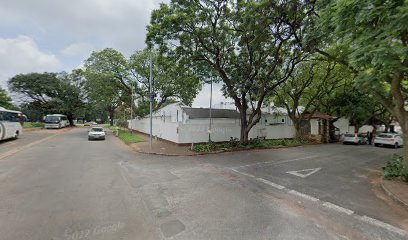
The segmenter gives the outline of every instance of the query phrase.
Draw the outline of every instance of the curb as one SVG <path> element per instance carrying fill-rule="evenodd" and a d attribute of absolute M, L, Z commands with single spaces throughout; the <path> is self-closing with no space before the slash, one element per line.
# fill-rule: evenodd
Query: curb
<path fill-rule="evenodd" d="M 384 186 L 383 181 L 383 179 L 381 179 L 381 186 L 385 193 L 389 196 L 395 201 L 404 207 L 408 208 L 408 203 L 407 203 L 399 198 L 388 189 Z"/>
<path fill-rule="evenodd" d="M 292 146 L 278 146 L 271 148 L 252 148 L 247 149 L 243 148 L 239 149 L 230 149 L 220 150 L 212 152 L 202 152 L 187 154 L 173 154 L 167 153 L 149 152 L 138 150 L 125 143 L 127 145 L 134 151 L 138 153 L 154 155 L 169 156 L 193 156 L 210 155 L 224 153 L 230 153 L 246 151 L 257 151 L 268 150 L 279 149 L 292 148 L 305 146 L 310 145 L 319 145 L 317 144 L 308 144 Z"/>

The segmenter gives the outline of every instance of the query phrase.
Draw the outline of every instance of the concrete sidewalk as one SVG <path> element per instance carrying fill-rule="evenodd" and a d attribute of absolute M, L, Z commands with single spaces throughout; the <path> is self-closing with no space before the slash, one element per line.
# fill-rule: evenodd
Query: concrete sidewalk
<path fill-rule="evenodd" d="M 144 142 L 129 144 L 130 147 L 136 151 L 142 153 L 158 154 L 162 155 L 175 156 L 187 156 L 198 155 L 198 154 L 190 150 L 191 146 L 181 146 L 170 142 L 157 139 L 153 138 L 152 143 L 152 151 L 150 151 L 149 136 L 147 135 L 142 134 L 138 133 L 138 137 L 139 136 L 145 140 Z"/>
<path fill-rule="evenodd" d="M 408 183 L 405 183 L 401 181 L 395 180 L 392 181 L 383 179 L 382 183 L 382 187 L 387 194 L 395 200 L 404 206 L 408 208 Z"/>

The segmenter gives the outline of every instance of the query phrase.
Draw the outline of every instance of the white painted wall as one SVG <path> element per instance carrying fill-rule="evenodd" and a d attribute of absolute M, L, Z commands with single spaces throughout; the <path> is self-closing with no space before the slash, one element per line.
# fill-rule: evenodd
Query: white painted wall
<path fill-rule="evenodd" d="M 318 135 L 319 133 L 319 121 L 316 119 L 312 119 L 310 120 L 311 132 L 310 131 L 311 135 Z"/>
<path fill-rule="evenodd" d="M 153 118 L 153 135 L 166 140 L 180 144 L 187 143 L 193 143 L 207 142 L 208 140 L 209 119 L 185 119 L 184 122 L 173 122 L 174 117 L 166 115 L 165 117 L 158 115 Z M 293 138 L 295 135 L 295 130 L 292 123 L 290 126 L 291 121 L 284 124 L 273 125 L 261 124 L 254 125 L 249 134 L 249 138 L 264 137 L 267 139 L 272 139 Z M 240 123 L 239 119 L 213 119 L 212 126 L 212 132 L 211 139 L 216 142 L 228 141 L 232 138 L 240 138 Z M 149 134 L 149 118 L 144 118 L 142 119 L 133 119 L 131 127 L 135 130 L 148 134 Z"/>

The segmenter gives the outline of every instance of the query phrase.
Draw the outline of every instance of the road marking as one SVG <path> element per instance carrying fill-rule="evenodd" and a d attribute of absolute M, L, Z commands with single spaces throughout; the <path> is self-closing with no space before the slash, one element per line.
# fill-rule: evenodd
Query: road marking
<path fill-rule="evenodd" d="M 315 202 L 319 201 L 320 200 L 309 195 L 298 192 L 294 190 L 291 190 L 287 193 L 291 193 L 290 194 L 298 196 L 312 201 Z"/>
<path fill-rule="evenodd" d="M 311 156 L 299 158 L 286 160 L 276 161 L 269 161 L 261 162 L 250 164 L 234 167 L 237 168 L 242 168 L 254 166 L 261 165 L 273 164 L 272 165 L 276 164 L 280 164 L 290 162 L 304 160 L 314 158 L 318 156 L 316 154 L 315 156 Z"/>
<path fill-rule="evenodd" d="M 285 189 L 285 187 L 281 185 L 271 182 L 262 178 L 256 178 L 256 180 L 257 180 L 268 185 L 281 190 L 284 189 Z"/>
<path fill-rule="evenodd" d="M 320 168 L 309 168 L 311 169 L 306 169 L 294 171 L 289 171 L 285 173 L 291 174 L 302 178 L 305 178 L 315 173 L 320 170 L 322 169 Z M 303 172 L 308 172 L 305 174 L 303 174 Z"/>
<path fill-rule="evenodd" d="M 389 231 L 391 231 L 400 235 L 405 236 L 407 235 L 407 232 L 399 228 L 395 227 L 391 225 L 378 220 L 367 216 L 363 216 L 359 217 L 359 219 L 367 223 L 369 223 L 373 225 L 381 227 Z"/>
<path fill-rule="evenodd" d="M 331 203 L 329 202 L 324 202 L 322 205 L 328 208 L 339 212 L 344 213 L 348 215 L 352 215 L 354 212 L 354 211 L 347 209 Z"/>
<path fill-rule="evenodd" d="M 255 176 L 247 173 L 241 172 L 235 169 L 231 168 L 229 169 L 240 174 L 248 177 L 255 178 Z"/>
<path fill-rule="evenodd" d="M 21 147 L 16 148 L 5 153 L 0 155 L 0 160 L 15 154 L 31 147 L 35 145 L 43 142 L 46 141 L 55 136 L 59 134 L 54 134 L 50 136 L 49 136 L 31 143 L 28 144 Z"/>

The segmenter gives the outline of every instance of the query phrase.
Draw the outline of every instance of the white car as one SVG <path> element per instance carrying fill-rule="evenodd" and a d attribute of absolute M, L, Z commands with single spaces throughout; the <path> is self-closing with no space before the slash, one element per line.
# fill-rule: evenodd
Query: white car
<path fill-rule="evenodd" d="M 403 146 L 403 140 L 400 134 L 396 133 L 382 133 L 380 134 L 374 138 L 374 145 L 377 146 L 392 146 L 395 148 L 399 148 L 397 147 Z"/>
<path fill-rule="evenodd" d="M 367 139 L 364 135 L 360 133 L 361 134 L 351 133 L 346 133 L 344 136 L 343 140 L 343 144 L 365 144 L 367 143 Z"/>
<path fill-rule="evenodd" d="M 88 140 L 97 140 L 95 139 L 105 140 L 105 136 L 106 136 L 105 130 L 101 127 L 93 127 L 89 130 L 88 135 Z"/>

